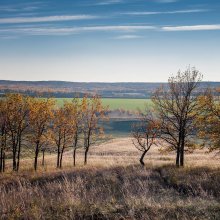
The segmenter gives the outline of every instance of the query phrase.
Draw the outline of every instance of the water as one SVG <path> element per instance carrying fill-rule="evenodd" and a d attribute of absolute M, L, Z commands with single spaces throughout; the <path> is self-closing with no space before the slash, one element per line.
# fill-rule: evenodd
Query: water
<path fill-rule="evenodd" d="M 132 125 L 136 122 L 138 121 L 133 120 L 126 119 L 128 120 L 121 120 L 111 119 L 107 122 L 104 122 L 104 124 L 105 134 L 115 136 L 129 136 L 131 135 Z"/>

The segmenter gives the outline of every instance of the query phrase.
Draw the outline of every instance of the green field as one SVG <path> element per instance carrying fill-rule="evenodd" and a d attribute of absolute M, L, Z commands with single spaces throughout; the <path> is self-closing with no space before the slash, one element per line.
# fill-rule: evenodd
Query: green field
<path fill-rule="evenodd" d="M 149 99 L 130 99 L 112 98 L 103 98 L 102 101 L 105 106 L 109 106 L 109 109 L 112 110 L 119 109 L 130 110 L 132 110 L 130 111 L 139 109 L 144 109 L 146 105 L 151 105 L 152 103 L 153 102 Z M 65 100 L 66 101 L 71 101 L 71 98 L 56 98 L 57 104 L 58 106 L 62 106 Z"/>

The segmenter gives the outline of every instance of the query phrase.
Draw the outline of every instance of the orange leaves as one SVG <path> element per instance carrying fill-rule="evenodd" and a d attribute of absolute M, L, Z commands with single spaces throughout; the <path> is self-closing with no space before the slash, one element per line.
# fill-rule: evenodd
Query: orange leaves
<path fill-rule="evenodd" d="M 208 91 L 206 95 L 199 97 L 198 102 L 200 106 L 201 110 L 196 120 L 197 126 L 199 130 L 199 137 L 201 138 L 210 146 L 210 150 L 220 149 L 220 108 L 219 95 L 218 90 L 214 91 Z"/>
<path fill-rule="evenodd" d="M 31 98 L 30 101 L 30 108 L 29 117 L 31 134 L 31 138 L 32 142 L 36 143 L 37 142 L 42 143 L 45 138 L 43 137 L 47 131 L 51 123 L 52 118 L 53 120 L 54 113 L 53 113 L 55 106 L 55 101 L 52 99 L 43 99 Z"/>
<path fill-rule="evenodd" d="M 76 98 L 71 101 L 73 102 L 65 102 L 63 107 L 59 108 L 56 108 L 54 99 L 50 98 L 36 98 L 25 96 L 21 94 L 8 94 L 6 97 L 0 100 L 0 122 L 2 132 L 3 124 L 5 129 L 0 138 L 1 146 L 6 146 L 6 142 L 13 154 L 13 164 L 17 164 L 15 160 L 19 160 L 21 151 L 22 139 L 27 147 L 28 142 L 30 143 L 29 147 L 35 151 L 35 171 L 37 168 L 37 163 L 39 152 L 48 148 L 49 147 L 56 147 L 58 152 L 62 151 L 59 164 L 60 167 L 62 163 L 62 155 L 64 151 L 64 148 L 72 146 L 74 149 L 78 148 L 78 143 L 86 142 L 85 146 L 89 146 L 104 133 L 102 125 L 98 122 L 107 118 L 106 113 L 106 109 L 102 105 L 101 100 L 97 95 L 91 98 L 85 97 L 81 100 Z M 13 169 L 17 169 L 14 165 L 13 165 Z M 6 133 L 6 128 L 7 130 L 7 136 Z"/>

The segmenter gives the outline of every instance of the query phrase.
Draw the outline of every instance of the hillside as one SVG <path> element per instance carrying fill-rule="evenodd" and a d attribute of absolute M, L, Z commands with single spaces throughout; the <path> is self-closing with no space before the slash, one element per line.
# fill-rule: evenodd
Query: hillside
<path fill-rule="evenodd" d="M 92 82 L 88 83 L 84 82 L 78 82 L 56 81 L 16 81 L 0 80 L 0 93 L 5 94 L 3 93 L 10 92 L 18 92 L 27 94 L 35 96 L 40 92 L 43 97 L 49 94 L 55 97 L 65 98 L 76 96 L 82 97 L 85 94 L 98 94 L 105 98 L 149 98 L 154 90 L 162 85 L 166 86 L 166 83 L 158 83 L 160 82 L 152 83 L 153 82 L 137 83 L 126 82 L 124 83 L 104 83 Z M 203 89 L 209 87 L 213 88 L 214 87 L 220 87 L 220 82 L 202 82 L 199 89 Z"/>
<path fill-rule="evenodd" d="M 187 167 L 182 169 L 177 169 L 172 165 L 175 159 L 175 154 L 160 154 L 156 146 L 150 151 L 146 157 L 146 167 L 144 168 L 138 165 L 138 159 L 140 154 L 132 144 L 131 138 L 118 138 L 94 147 L 91 149 L 88 166 L 83 167 L 83 152 L 80 148 L 77 157 L 77 167 L 72 167 L 72 151 L 65 152 L 65 161 L 64 168 L 60 170 L 52 168 L 56 159 L 56 155 L 46 155 L 46 166 L 41 168 L 36 174 L 31 170 L 32 160 L 28 158 L 23 160 L 21 164 L 24 173 L 10 173 L 0 176 L 0 216 L 4 219 L 88 219 L 95 219 L 100 220 L 115 219 L 140 219 L 162 220 L 169 219 L 198 219 L 203 220 L 220 218 L 219 187 L 220 174 L 219 161 L 213 154 L 208 154 L 203 150 L 197 151 L 193 154 L 186 154 Z"/>

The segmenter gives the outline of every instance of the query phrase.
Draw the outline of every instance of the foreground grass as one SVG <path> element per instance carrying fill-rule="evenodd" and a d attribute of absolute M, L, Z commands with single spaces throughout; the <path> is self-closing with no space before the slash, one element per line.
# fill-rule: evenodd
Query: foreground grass
<path fill-rule="evenodd" d="M 72 171 L 58 171 L 52 174 L 44 175 L 33 178 L 27 176 L 16 180 L 6 184 L 2 184 L 0 190 L 1 195 L 0 200 L 0 213 L 1 219 L 220 219 L 220 193 L 219 189 L 220 185 L 220 169 L 214 170 L 206 168 L 185 169 L 179 170 L 171 166 L 163 166 L 159 168 L 143 168 L 138 165 L 133 166 L 105 168 L 90 168 Z"/>
<path fill-rule="evenodd" d="M 187 163 L 187 167 L 178 169 L 172 165 L 175 159 L 174 155 L 163 155 L 159 154 L 157 149 L 153 149 L 146 157 L 146 168 L 140 167 L 137 163 L 139 156 L 139 152 L 132 146 L 130 138 L 120 138 L 93 148 L 89 154 L 89 166 L 82 166 L 83 158 L 83 152 L 78 151 L 77 162 L 77 167 L 72 168 L 72 153 L 68 151 L 65 155 L 64 169 L 60 170 L 54 169 L 55 155 L 47 156 L 47 166 L 35 173 L 31 168 L 33 160 L 22 161 L 22 172 L 17 173 L 9 172 L 0 176 L 0 219 L 95 219 L 150 219 L 154 220 L 163 219 L 220 219 L 220 167 L 217 159 L 203 152 L 197 152 L 192 155 L 186 155 Z"/>

